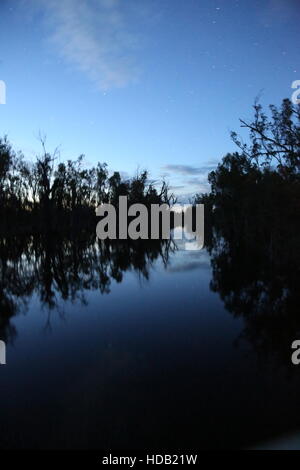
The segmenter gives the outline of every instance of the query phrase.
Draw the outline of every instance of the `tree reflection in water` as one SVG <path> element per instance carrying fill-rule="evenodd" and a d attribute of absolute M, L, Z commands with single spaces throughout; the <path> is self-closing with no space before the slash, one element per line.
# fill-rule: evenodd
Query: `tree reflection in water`
<path fill-rule="evenodd" d="M 226 309 L 236 317 L 242 317 L 244 322 L 243 331 L 237 340 L 237 344 L 244 340 L 252 346 L 264 363 L 271 359 L 277 363 L 291 366 L 291 344 L 294 339 L 300 338 L 300 320 L 299 309 L 300 305 L 299 268 L 300 241 L 297 236 L 292 238 L 290 234 L 295 233 L 295 228 L 285 221 L 278 232 L 267 230 L 265 225 L 252 224 L 251 233 L 245 234 L 243 220 L 241 216 L 241 225 L 237 224 L 235 230 L 228 224 L 215 224 L 207 244 L 208 250 L 211 256 L 212 278 L 210 285 L 212 291 L 218 292 Z M 269 236 L 273 237 L 271 246 Z M 281 242 L 285 239 L 288 243 Z"/>
<path fill-rule="evenodd" d="M 103 294 L 109 294 L 112 280 L 121 283 L 125 271 L 135 271 L 141 277 L 147 280 L 154 261 L 160 258 L 166 267 L 168 263 L 170 253 L 176 250 L 176 246 L 172 240 L 158 241 L 114 241 L 95 241 L 95 234 L 71 239 L 66 237 L 56 238 L 44 236 L 32 236 L 28 237 L 12 236 L 0 239 L 0 339 L 7 341 L 13 341 L 17 333 L 11 321 L 14 316 L 21 312 L 26 312 L 29 299 L 34 294 L 38 296 L 42 306 L 48 307 L 49 314 L 54 309 L 60 310 L 62 302 L 66 301 L 86 303 L 85 291 L 98 290 Z"/>

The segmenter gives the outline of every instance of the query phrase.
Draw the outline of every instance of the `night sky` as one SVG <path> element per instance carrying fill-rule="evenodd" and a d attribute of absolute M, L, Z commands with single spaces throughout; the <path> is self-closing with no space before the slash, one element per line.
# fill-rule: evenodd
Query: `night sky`
<path fill-rule="evenodd" d="M 282 99 L 292 95 L 291 83 L 300 78 L 300 57 L 299 36 L 300 0 L 16 0 L 0 0 L 0 79 L 5 81 L 7 89 L 6 104 L 0 106 L 0 136 L 7 134 L 15 149 L 22 149 L 27 159 L 31 159 L 41 149 L 37 137 L 40 131 L 47 134 L 47 146 L 50 151 L 60 144 L 61 161 L 85 153 L 87 165 L 92 165 L 99 161 L 106 161 L 111 169 L 132 177 L 137 168 L 148 169 L 153 180 L 164 176 L 170 181 L 174 191 L 184 199 L 190 194 L 207 190 L 206 175 L 225 154 L 235 149 L 229 134 L 230 130 L 239 130 L 239 118 L 251 118 L 254 99 L 259 93 L 262 105 L 279 104 Z"/>

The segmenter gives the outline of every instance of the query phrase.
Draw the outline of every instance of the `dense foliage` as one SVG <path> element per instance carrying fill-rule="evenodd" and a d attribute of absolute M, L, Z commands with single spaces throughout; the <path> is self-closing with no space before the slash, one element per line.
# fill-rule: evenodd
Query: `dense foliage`
<path fill-rule="evenodd" d="M 95 226 L 95 209 L 100 203 L 110 202 L 117 207 L 119 196 L 127 196 L 130 204 L 136 202 L 143 203 L 147 205 L 154 203 L 169 203 L 175 200 L 174 196 L 170 194 L 167 183 L 162 182 L 160 186 L 153 182 L 149 181 L 147 171 L 137 173 L 135 177 L 126 180 L 122 179 L 119 172 L 114 172 L 110 177 L 106 163 L 99 163 L 93 168 L 84 168 L 84 156 L 82 155 L 75 161 L 70 160 L 65 163 L 57 163 L 58 157 L 57 150 L 52 155 L 46 151 L 44 139 L 41 139 L 43 150 L 42 155 L 37 157 L 34 163 L 26 161 L 23 155 L 15 153 L 6 137 L 0 140 L 0 207 L 1 231 L 25 231 L 30 232 L 56 230 L 81 226 L 88 229 L 92 222 Z"/>
<path fill-rule="evenodd" d="M 249 143 L 245 145 L 235 132 L 232 136 L 239 147 L 241 152 L 226 155 L 215 171 L 208 174 L 212 193 L 196 197 L 196 201 L 206 203 L 206 244 L 212 256 L 211 260 L 213 272 L 211 288 L 219 293 L 227 309 L 237 316 L 242 316 L 247 320 L 243 334 L 264 356 L 267 351 L 277 351 L 289 364 L 290 345 L 300 329 L 299 313 L 300 301 L 299 279 L 300 273 L 300 107 L 293 106 L 289 100 L 284 100 L 280 109 L 272 106 L 270 119 L 265 115 L 261 106 L 256 103 L 254 107 L 255 114 L 252 122 L 241 121 L 242 126 L 249 130 L 250 136 Z"/>

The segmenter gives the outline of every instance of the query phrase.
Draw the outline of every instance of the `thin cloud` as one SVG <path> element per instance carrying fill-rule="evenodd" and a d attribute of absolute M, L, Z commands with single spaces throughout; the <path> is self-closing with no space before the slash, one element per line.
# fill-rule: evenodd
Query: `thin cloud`
<path fill-rule="evenodd" d="M 217 165 L 207 165 L 199 167 L 197 167 L 186 165 L 168 164 L 170 165 L 165 165 L 162 169 L 172 173 L 177 173 L 183 175 L 190 175 L 205 174 L 215 169 Z"/>
<path fill-rule="evenodd" d="M 199 167 L 189 165 L 177 164 L 168 164 L 162 167 L 161 169 L 167 172 L 169 178 L 171 183 L 170 189 L 174 191 L 175 195 L 178 197 L 178 201 L 182 203 L 189 203 L 193 198 L 196 193 L 200 194 L 210 192 L 210 186 L 207 177 L 208 177 L 208 173 L 216 169 L 218 162 L 214 160 L 209 160 L 203 165 Z"/>
<path fill-rule="evenodd" d="M 134 57 L 139 39 L 135 33 L 131 32 L 125 9 L 122 8 L 121 0 L 91 0 L 87 1 L 69 0 L 31 0 L 31 4 L 34 9 L 45 14 L 47 30 L 50 32 L 48 38 L 55 48 L 58 54 L 66 61 L 81 71 L 103 91 L 116 87 L 123 87 L 136 80 L 138 76 L 138 69 Z"/>

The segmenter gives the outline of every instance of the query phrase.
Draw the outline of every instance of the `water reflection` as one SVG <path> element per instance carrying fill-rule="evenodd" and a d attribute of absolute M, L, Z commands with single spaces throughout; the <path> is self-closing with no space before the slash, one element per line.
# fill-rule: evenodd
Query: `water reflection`
<path fill-rule="evenodd" d="M 251 446 L 299 428 L 298 398 L 299 380 L 296 376 L 299 369 L 290 363 L 291 343 L 298 335 L 300 323 L 298 319 L 299 293 L 297 286 L 297 252 L 296 245 L 292 256 L 285 247 L 271 258 L 263 241 L 255 243 L 225 230 L 225 225 L 213 228 L 211 237 L 206 237 L 208 251 L 179 251 L 172 241 L 97 243 L 93 234 L 77 238 L 19 237 L 0 240 L 1 294 L 0 337 L 12 343 L 17 333 L 12 323 L 17 324 L 20 333 L 16 348 L 9 348 L 9 364 L 1 369 L 6 384 L 1 389 L 1 399 L 6 405 L 1 417 L 3 429 L 0 446 L 7 448 L 96 448 L 100 446 L 107 448 L 159 448 L 162 442 L 171 448 L 187 447 L 224 448 Z M 64 302 L 79 303 L 79 308 L 74 308 L 67 326 L 59 321 L 59 328 L 53 328 L 51 336 L 41 334 L 40 308 L 44 306 L 50 313 L 55 309 L 62 309 Z M 144 279 L 153 279 L 142 289 L 135 283 L 127 283 L 129 270 Z M 254 354 L 244 354 L 244 348 L 233 348 L 235 339 L 239 345 L 251 344 Z M 16 315 L 30 308 L 28 318 L 12 321 Z M 167 269 L 158 269 L 152 277 L 151 270 L 159 259 Z M 257 354 L 268 370 L 257 371 Z M 279 365 L 285 364 L 286 368 L 269 368 L 269 357 Z M 100 308 L 98 295 L 88 295 L 92 291 L 104 294 Z M 290 367 L 294 372 L 293 380 L 285 376 Z M 113 282 L 123 282 L 122 286 L 113 289 Z M 228 312 L 242 320 L 232 321 Z M 88 301 L 88 308 L 80 307 Z"/>
<path fill-rule="evenodd" d="M 176 250 L 176 246 L 172 240 L 123 242 L 95 241 L 95 234 L 71 239 L 65 237 L 61 238 L 45 237 L 12 237 L 0 239 L 0 339 L 7 341 L 12 341 L 16 335 L 16 329 L 11 323 L 11 319 L 18 313 L 26 311 L 29 300 L 34 293 L 39 298 L 41 306 L 46 307 L 50 310 L 59 309 L 64 301 L 80 302 L 86 304 L 85 291 L 97 290 L 103 294 L 109 294 L 112 280 L 121 283 L 125 271 L 134 271 L 142 278 L 147 280 L 154 261 L 160 258 L 166 267 L 170 254 Z"/>
<path fill-rule="evenodd" d="M 61 311 L 64 301 L 79 302 L 86 306 L 86 291 L 99 291 L 102 295 L 110 292 L 112 282 L 121 283 L 125 272 L 134 271 L 143 279 L 147 280 L 151 269 L 156 260 L 161 259 L 165 266 L 169 264 L 170 255 L 180 248 L 180 241 L 169 240 L 159 241 L 95 241 L 94 233 L 75 238 L 63 237 L 58 238 L 39 236 L 0 238 L 0 339 L 12 343 L 17 333 L 11 319 L 20 312 L 26 312 L 28 303 L 34 294 L 42 307 L 46 307 L 49 312 L 54 309 Z M 229 224 L 224 224 L 220 227 L 216 226 L 205 239 L 212 269 L 211 290 L 218 293 L 228 311 L 236 317 L 243 318 L 243 330 L 236 340 L 237 345 L 246 342 L 252 346 L 265 364 L 269 356 L 290 367 L 291 344 L 294 339 L 300 338 L 300 327 L 299 308 L 300 304 L 298 247 L 288 251 L 284 245 L 272 257 L 264 240 L 251 237 L 244 239 L 239 232 L 229 231 Z M 169 267 L 169 272 L 193 270 L 196 276 L 202 261 L 197 259 L 197 252 L 192 251 L 182 266 L 176 267 L 176 263 Z"/>
<path fill-rule="evenodd" d="M 246 237 L 244 229 L 234 228 L 228 223 L 220 225 L 215 224 L 207 244 L 211 258 L 212 278 L 210 285 L 212 291 L 219 293 L 226 309 L 235 317 L 242 317 L 244 327 L 235 344 L 245 343 L 250 344 L 261 359 L 261 364 L 267 364 L 269 358 L 292 369 L 291 358 L 291 344 L 294 339 L 300 338 L 300 320 L 299 313 L 300 301 L 299 278 L 299 262 L 300 246 L 298 237 L 289 237 L 289 243 L 286 243 L 282 233 L 275 232 L 269 237 L 268 231 L 262 232 L 254 225 L 250 227 Z M 288 237 L 289 229 L 285 227 L 286 237 Z"/>

